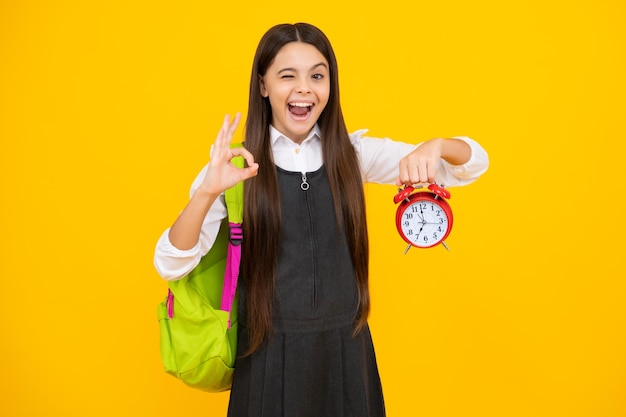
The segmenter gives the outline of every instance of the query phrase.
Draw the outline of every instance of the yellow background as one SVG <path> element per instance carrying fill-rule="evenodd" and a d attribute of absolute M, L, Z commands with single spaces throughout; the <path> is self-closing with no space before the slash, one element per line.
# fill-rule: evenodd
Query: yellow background
<path fill-rule="evenodd" d="M 624 282 L 624 132 L 626 88 L 626 7 L 622 1 L 476 1 L 334 2 L 91 1 L 0 1 L 0 209 L 1 341 L 0 416 L 225 416 L 228 395 L 195 392 L 161 371 L 156 308 L 167 288 L 151 266 L 155 241 L 186 203 L 189 184 L 204 163 L 224 113 L 246 112 L 250 64 L 259 37 L 274 23 L 308 21 L 321 27 L 332 41 L 339 59 L 343 109 L 350 129 L 369 128 L 371 134 L 415 143 L 437 136 L 467 135 L 475 138 L 490 152 L 490 171 L 470 187 L 451 189 L 456 224 L 448 241 L 451 253 L 440 247 L 406 254 L 394 226 L 393 187 L 367 185 L 368 217 L 371 232 L 373 309 L 371 321 L 389 416 L 626 416 L 626 286 Z"/>

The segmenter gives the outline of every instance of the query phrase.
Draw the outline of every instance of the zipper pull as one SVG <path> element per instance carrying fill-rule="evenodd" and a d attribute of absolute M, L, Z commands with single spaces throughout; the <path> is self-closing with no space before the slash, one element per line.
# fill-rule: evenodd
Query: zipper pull
<path fill-rule="evenodd" d="M 168 318 L 172 320 L 174 313 L 173 308 L 174 310 L 174 304 L 173 306 L 174 300 L 174 295 L 172 291 L 168 287 L 168 294 L 167 298 L 166 305 L 168 312 Z"/>
<path fill-rule="evenodd" d="M 304 191 L 308 190 L 310 186 L 308 182 L 307 181 L 306 173 L 302 173 L 302 182 L 300 186 L 300 188 Z"/>

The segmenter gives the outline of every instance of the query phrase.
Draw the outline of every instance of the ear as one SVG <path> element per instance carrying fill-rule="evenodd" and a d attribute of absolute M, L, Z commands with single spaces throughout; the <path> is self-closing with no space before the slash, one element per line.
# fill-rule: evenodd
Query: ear
<path fill-rule="evenodd" d="M 259 76 L 259 80 L 260 94 L 263 96 L 261 97 L 267 98 L 269 94 L 268 93 L 262 76 Z"/>

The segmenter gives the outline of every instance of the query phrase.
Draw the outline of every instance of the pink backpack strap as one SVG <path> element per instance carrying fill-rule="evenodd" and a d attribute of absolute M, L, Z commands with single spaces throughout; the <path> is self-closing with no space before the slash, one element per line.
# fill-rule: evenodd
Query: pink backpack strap
<path fill-rule="evenodd" d="M 242 224 L 230 222 L 230 238 L 228 244 L 224 282 L 222 294 L 221 309 L 229 313 L 231 312 L 236 292 L 241 260 L 241 245 L 243 237 Z M 228 329 L 231 326 L 230 317 L 228 323 Z"/>
<path fill-rule="evenodd" d="M 237 288 L 237 283 L 239 274 L 241 257 L 241 245 L 243 237 L 243 231 L 242 227 L 244 207 L 243 203 L 244 193 L 244 184 L 241 182 L 225 191 L 225 201 L 228 213 L 228 217 L 230 233 L 227 251 L 226 264 L 223 289 L 222 293 L 221 310 L 229 313 L 228 329 L 231 327 L 231 313 Z M 243 157 L 239 156 L 232 158 L 231 163 L 238 168 L 243 168 L 245 164 Z M 231 147 L 237 147 L 242 146 L 242 144 L 231 144 Z"/>
<path fill-rule="evenodd" d="M 166 301 L 166 306 L 168 314 L 168 318 L 171 319 L 173 318 L 173 314 L 174 314 L 173 310 L 174 304 L 174 295 L 170 288 L 168 288 L 168 295 Z"/>

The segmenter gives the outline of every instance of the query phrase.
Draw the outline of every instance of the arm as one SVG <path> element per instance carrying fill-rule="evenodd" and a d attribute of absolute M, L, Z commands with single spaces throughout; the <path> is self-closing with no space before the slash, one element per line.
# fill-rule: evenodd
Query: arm
<path fill-rule="evenodd" d="M 212 205 L 203 221 L 197 244 L 190 249 L 182 250 L 174 246 L 169 239 L 169 233 L 171 228 L 167 228 L 161 235 L 156 245 L 154 256 L 154 264 L 157 271 L 162 278 L 166 280 L 176 280 L 185 276 L 199 263 L 201 259 L 212 247 L 223 223 L 223 219 L 228 216 L 223 194 Z M 206 165 L 194 181 L 190 193 L 190 198 L 202 182 L 206 173 Z"/>
<path fill-rule="evenodd" d="M 170 229 L 169 234 L 169 241 L 178 249 L 185 250 L 193 248 L 198 242 L 203 222 L 209 210 L 220 194 L 237 183 L 253 176 L 258 172 L 258 164 L 254 162 L 253 156 L 244 148 L 230 148 L 230 142 L 242 116 L 238 112 L 233 122 L 229 124 L 229 115 L 225 117 L 223 125 L 218 135 L 214 145 L 210 163 L 203 181 L 193 195 L 188 203 Z M 249 164 L 247 168 L 239 169 L 233 166 L 229 161 L 236 156 L 243 156 Z"/>
<path fill-rule="evenodd" d="M 452 165 L 463 165 L 469 162 L 472 155 L 472 151 L 469 145 L 465 141 L 458 139 L 450 139 L 436 138 L 423 143 L 419 147 L 400 160 L 399 167 L 399 175 L 395 185 L 408 185 L 422 183 L 430 183 L 434 182 L 440 166 L 440 158 Z"/>
<path fill-rule="evenodd" d="M 430 167 L 436 170 L 434 181 L 447 187 L 466 185 L 476 180 L 487 170 L 489 163 L 488 155 L 479 143 L 467 137 L 460 136 L 449 139 L 436 139 L 417 145 L 394 141 L 387 138 L 382 139 L 365 136 L 367 130 L 359 130 L 350 136 L 361 161 L 363 180 L 367 182 L 386 184 L 405 183 L 400 180 L 400 165 L 402 160 L 408 172 L 409 161 L 415 159 L 414 164 L 418 164 L 440 144 L 436 143 L 443 140 L 445 144 L 441 150 L 442 155 L 431 162 Z M 428 167 L 423 170 L 428 177 Z"/>
<path fill-rule="evenodd" d="M 203 255 L 207 253 L 213 244 L 218 233 L 222 219 L 227 216 L 226 209 L 222 195 L 223 191 L 241 181 L 255 175 L 258 171 L 258 164 L 254 163 L 252 155 L 243 148 L 230 148 L 230 142 L 240 119 L 239 113 L 230 125 L 229 118 L 225 117 L 224 124 L 217 137 L 211 153 L 211 161 L 202 171 L 193 183 L 190 200 L 171 227 L 162 234 L 156 246 L 154 258 L 154 265 L 160 275 L 167 280 L 175 280 L 183 277 L 197 265 Z M 230 162 L 233 156 L 243 155 L 249 166 L 243 169 L 235 168 Z"/>

